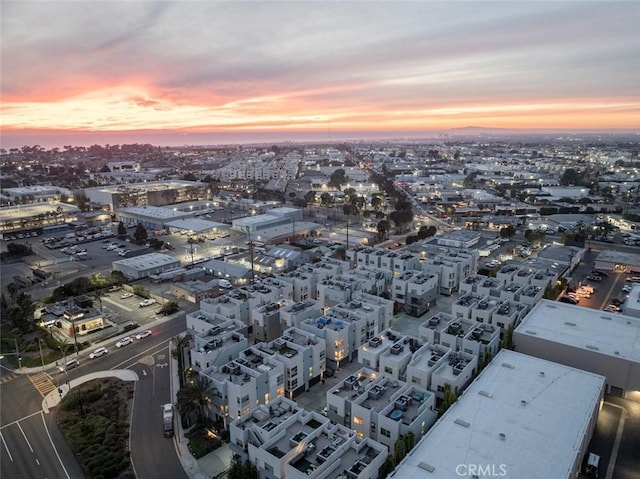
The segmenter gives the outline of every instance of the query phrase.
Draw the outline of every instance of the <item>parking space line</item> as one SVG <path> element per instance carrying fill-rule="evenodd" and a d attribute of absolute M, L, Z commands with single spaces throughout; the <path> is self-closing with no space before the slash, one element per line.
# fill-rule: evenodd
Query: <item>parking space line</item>
<path fill-rule="evenodd" d="M 607 402 L 605 404 L 621 409 L 621 415 L 619 421 L 615 439 L 613 445 L 609 462 L 605 477 L 605 479 L 611 479 L 613 475 L 614 470 L 620 444 L 627 416 L 627 410 L 620 406 Z"/>
<path fill-rule="evenodd" d="M 134 311 L 133 310 L 119 303 L 118 303 L 107 297 L 103 297 L 102 300 L 106 302 L 108 302 L 128 312 Z"/>

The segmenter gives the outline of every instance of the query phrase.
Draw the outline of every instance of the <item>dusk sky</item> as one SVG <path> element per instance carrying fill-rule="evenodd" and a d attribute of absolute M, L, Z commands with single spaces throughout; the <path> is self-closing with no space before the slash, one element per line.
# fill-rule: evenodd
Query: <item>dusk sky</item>
<path fill-rule="evenodd" d="M 640 129 L 640 2 L 525 1 L 485 2 L 261 1 L 126 1 L 31 1 L 1 2 L 1 107 L 3 148 L 52 143 L 57 134 L 70 144 L 68 132 L 111 132 L 102 143 L 134 142 L 135 132 L 164 132 L 167 142 L 180 143 L 191 135 L 205 140 L 208 134 L 279 133 L 280 138 L 323 132 L 383 132 L 389 136 L 469 126 L 533 129 Z"/>

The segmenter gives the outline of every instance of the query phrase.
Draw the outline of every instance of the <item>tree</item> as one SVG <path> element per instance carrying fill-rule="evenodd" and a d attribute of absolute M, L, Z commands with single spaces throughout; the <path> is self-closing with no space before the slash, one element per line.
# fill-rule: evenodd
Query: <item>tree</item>
<path fill-rule="evenodd" d="M 134 239 L 137 244 L 142 244 L 146 242 L 148 234 L 146 228 L 140 223 L 138 223 L 134 232 Z"/>
<path fill-rule="evenodd" d="M 510 225 L 500 229 L 499 233 L 501 238 L 510 238 L 514 236 L 516 232 L 516 229 L 511 225 Z"/>
<path fill-rule="evenodd" d="M 386 220 L 382 220 L 377 223 L 378 238 L 380 239 L 384 239 L 384 238 L 387 234 L 389 230 L 389 222 Z"/>
<path fill-rule="evenodd" d="M 333 202 L 333 196 L 327 192 L 326 192 L 321 195 L 321 201 L 322 205 L 326 206 L 332 204 Z"/>
<path fill-rule="evenodd" d="M 444 397 L 439 412 L 441 417 L 453 404 L 457 399 L 459 394 L 457 388 L 454 390 L 451 389 L 451 385 L 449 383 L 445 383 L 444 388 Z"/>
<path fill-rule="evenodd" d="M 167 316 L 173 314 L 179 310 L 179 306 L 177 302 L 173 301 L 169 301 L 165 303 L 164 303 L 161 309 L 160 310 L 162 315 Z"/>
<path fill-rule="evenodd" d="M 117 230 L 118 236 L 126 236 L 127 232 L 127 228 L 126 227 L 122 221 L 120 221 L 118 225 Z"/>
<path fill-rule="evenodd" d="M 515 345 L 513 339 L 513 335 L 514 329 L 513 325 L 509 325 L 509 326 L 504 336 L 502 343 L 502 348 L 510 350 L 515 350 Z"/>
<path fill-rule="evenodd" d="M 340 190 L 342 185 L 347 183 L 348 179 L 345 174 L 345 170 L 341 168 L 335 170 L 331 175 L 329 180 L 328 185 L 332 186 Z"/>
<path fill-rule="evenodd" d="M 316 195 L 315 191 L 311 190 L 310 190 L 305 193 L 304 198 L 307 203 L 308 204 L 315 203 L 316 199 Z"/>
<path fill-rule="evenodd" d="M 231 466 L 227 474 L 228 479 L 258 479 L 258 474 L 256 466 L 247 460 L 243 463 L 234 462 Z"/>
<path fill-rule="evenodd" d="M 177 394 L 177 408 L 182 417 L 187 417 L 196 416 L 196 423 L 203 424 L 206 420 L 207 416 L 206 409 L 211 400 L 210 398 L 211 380 L 194 372 L 195 376 L 187 380 L 187 384 L 180 389 Z"/>

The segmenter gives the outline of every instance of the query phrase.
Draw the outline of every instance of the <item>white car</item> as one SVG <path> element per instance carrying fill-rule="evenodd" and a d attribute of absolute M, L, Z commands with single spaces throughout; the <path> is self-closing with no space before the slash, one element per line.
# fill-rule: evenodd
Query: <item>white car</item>
<path fill-rule="evenodd" d="M 139 333 L 135 335 L 136 340 L 140 340 L 145 338 L 151 335 L 152 334 L 150 330 L 146 330 Z"/>
<path fill-rule="evenodd" d="M 128 292 L 121 294 L 121 299 L 125 299 L 135 296 L 132 293 Z"/>
<path fill-rule="evenodd" d="M 101 347 L 90 353 L 89 357 L 92 359 L 94 359 L 102 356 L 106 354 L 107 354 L 108 350 L 106 349 L 107 348 Z"/>
<path fill-rule="evenodd" d="M 116 343 L 116 347 L 119 348 L 130 344 L 133 342 L 130 336 L 127 336 L 122 338 Z"/>

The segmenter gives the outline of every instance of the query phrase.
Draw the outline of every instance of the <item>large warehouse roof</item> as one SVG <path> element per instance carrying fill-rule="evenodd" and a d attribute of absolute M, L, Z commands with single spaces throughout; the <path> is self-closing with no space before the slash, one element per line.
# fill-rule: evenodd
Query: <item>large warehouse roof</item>
<path fill-rule="evenodd" d="M 605 377 L 507 350 L 502 350 L 459 399 L 432 428 L 397 468 L 393 479 L 450 479 L 456 477 L 473 477 L 469 467 L 479 466 L 492 468 L 492 473 L 480 473 L 479 477 L 511 477 L 520 479 L 567 478 L 574 469 L 585 434 L 590 434 L 590 422 L 601 398 Z"/>
<path fill-rule="evenodd" d="M 527 315 L 517 329 L 517 334 L 534 336 L 538 338 L 563 344 L 576 348 L 590 350 L 598 353 L 625 359 L 640 363 L 640 320 L 633 317 L 547 300 L 541 300 Z"/>

